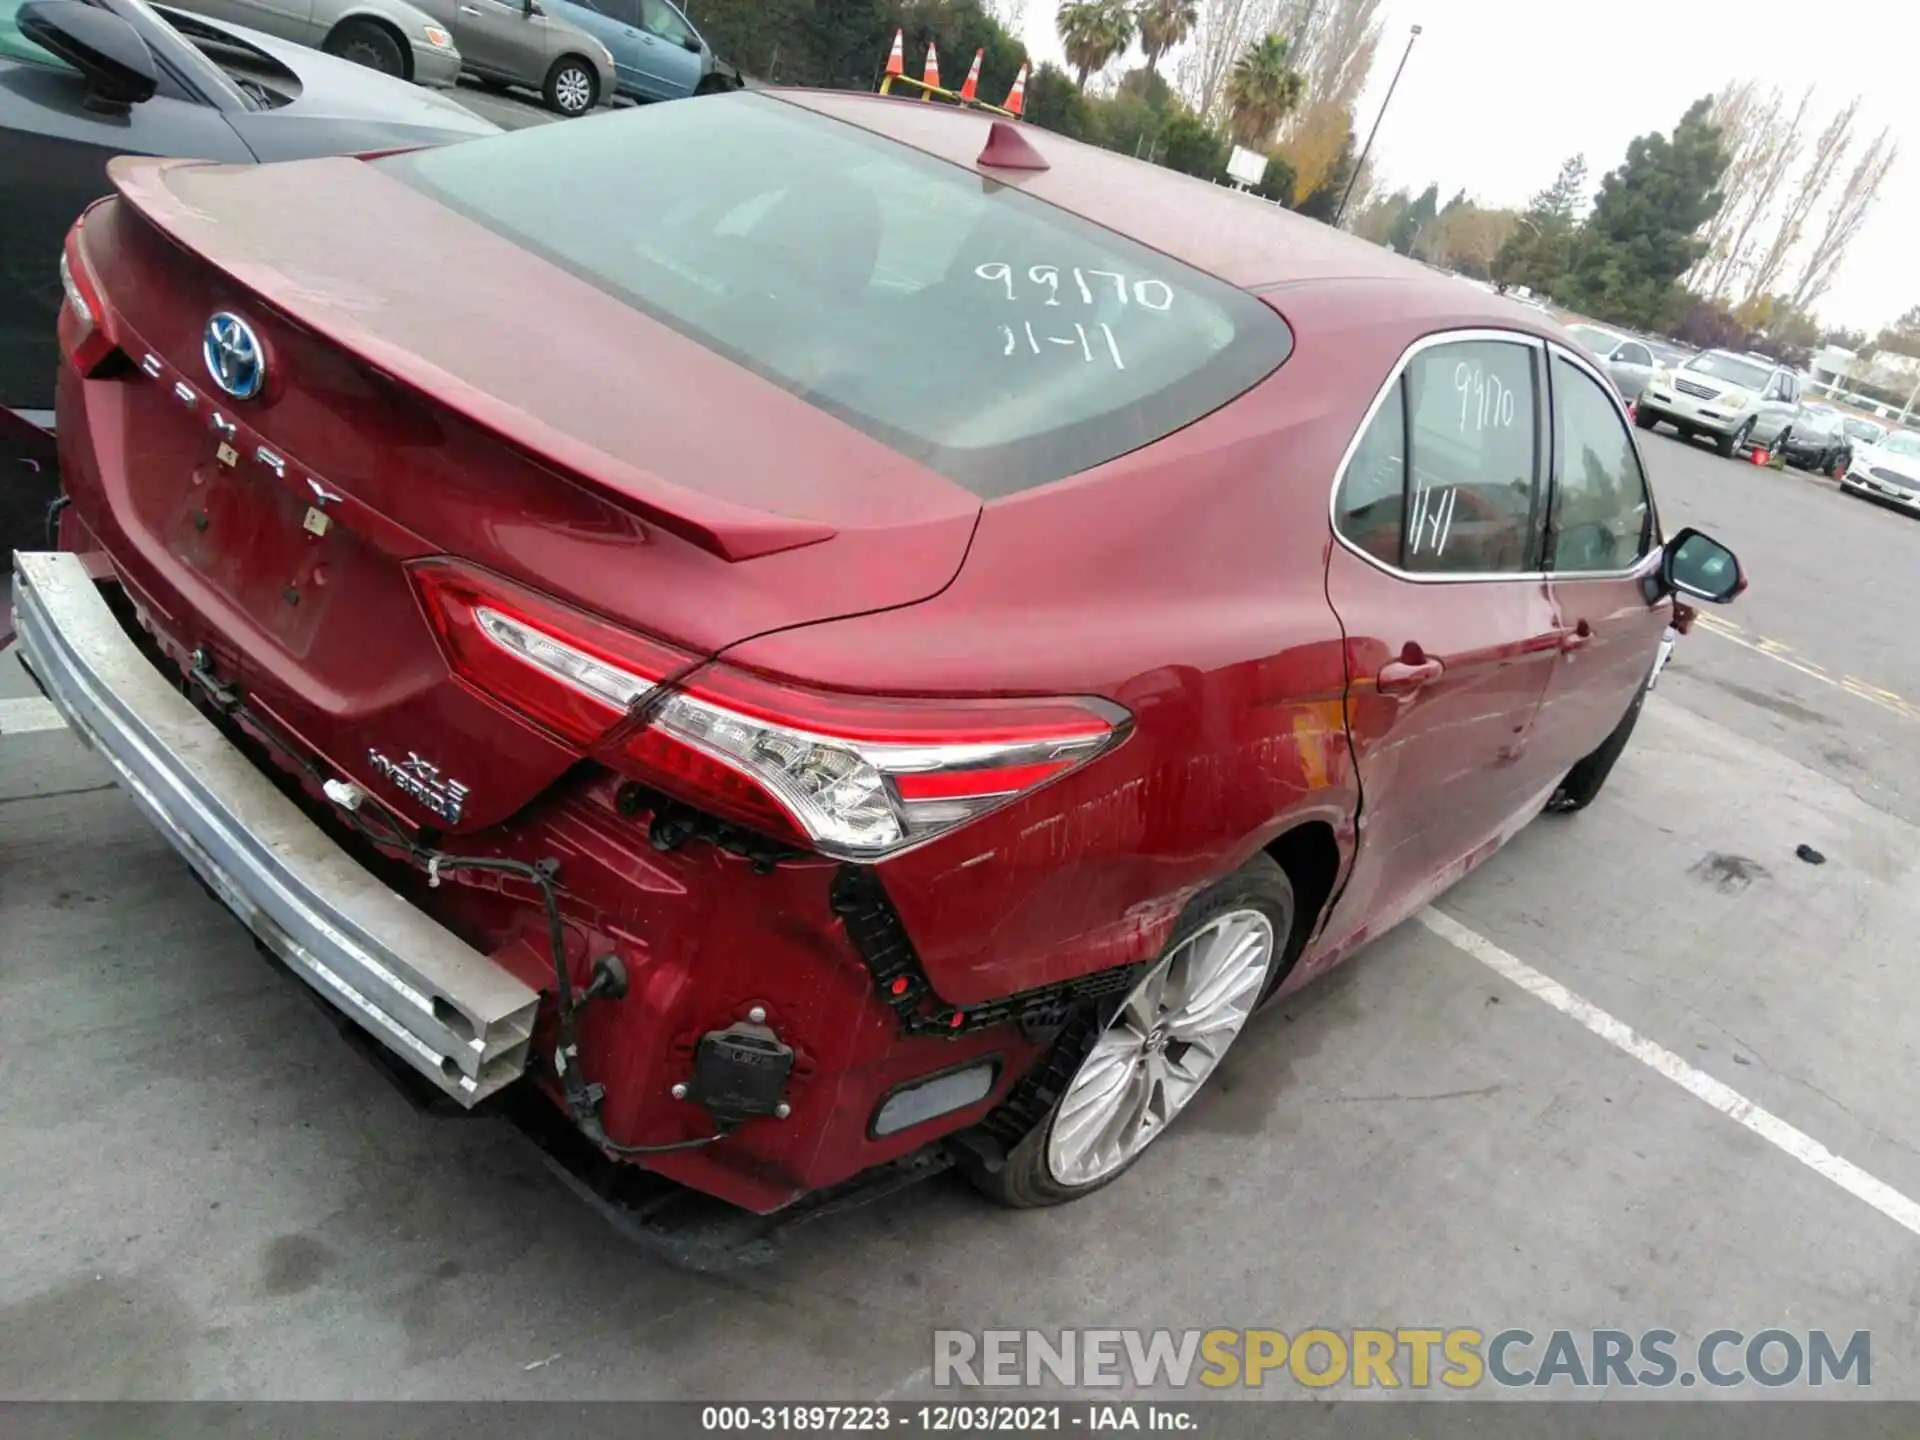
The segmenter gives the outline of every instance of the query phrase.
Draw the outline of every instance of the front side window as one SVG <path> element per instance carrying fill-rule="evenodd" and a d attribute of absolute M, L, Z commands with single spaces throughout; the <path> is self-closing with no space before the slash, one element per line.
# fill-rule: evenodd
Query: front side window
<path fill-rule="evenodd" d="M 1653 511 L 1646 482 L 1626 424 L 1613 400 L 1586 372 L 1557 356 L 1552 363 L 1557 469 L 1552 508 L 1550 569 L 1557 572 L 1607 572 L 1629 569 L 1649 551 L 1653 537 Z"/>
<path fill-rule="evenodd" d="M 1340 534 L 1358 549 L 1387 565 L 1425 575 L 1523 573 L 1533 566 L 1538 517 L 1536 351 L 1529 345 L 1502 341 L 1456 341 L 1421 349 L 1409 362 L 1377 410 L 1341 478 L 1335 501 L 1335 522 Z"/>
<path fill-rule="evenodd" d="M 1651 354 L 1646 348 L 1636 343 L 1629 342 L 1618 351 L 1614 358 L 1624 364 L 1647 366 L 1652 364 Z"/>
<path fill-rule="evenodd" d="M 622 24 L 637 27 L 640 22 L 640 16 L 638 0 L 586 0 L 588 7 Z"/>
<path fill-rule="evenodd" d="M 699 105 L 642 107 L 587 125 L 537 126 L 463 145 L 418 150 L 370 162 L 396 179 L 973 491 L 991 499 L 1083 471 L 1158 440 L 1226 404 L 1277 368 L 1292 350 L 1287 322 L 1257 298 L 1011 186 L 769 95 L 745 93 Z"/>

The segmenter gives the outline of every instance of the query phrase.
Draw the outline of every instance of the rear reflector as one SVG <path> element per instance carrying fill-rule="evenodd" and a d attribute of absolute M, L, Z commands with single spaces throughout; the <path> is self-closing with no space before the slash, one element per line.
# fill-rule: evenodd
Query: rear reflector
<path fill-rule="evenodd" d="M 977 1103 L 991 1094 L 997 1076 L 998 1060 L 986 1060 L 917 1081 L 893 1090 L 876 1110 L 869 1128 L 872 1138 L 884 1137 Z"/>
<path fill-rule="evenodd" d="M 107 312 L 97 283 L 87 267 L 79 242 L 84 216 L 68 230 L 58 265 L 65 302 L 55 324 L 62 349 L 82 375 L 92 376 L 119 348 L 107 330 Z"/>
<path fill-rule="evenodd" d="M 775 681 L 698 657 L 616 627 L 493 575 L 434 560 L 409 569 L 450 667 L 465 684 L 620 772 L 744 825 L 842 858 L 875 859 L 967 822 L 1087 763 L 1122 737 L 1129 717 L 1119 707 L 1094 699 L 909 700 L 819 691 Z M 645 725 L 633 722 L 634 706 L 651 700 Z"/>

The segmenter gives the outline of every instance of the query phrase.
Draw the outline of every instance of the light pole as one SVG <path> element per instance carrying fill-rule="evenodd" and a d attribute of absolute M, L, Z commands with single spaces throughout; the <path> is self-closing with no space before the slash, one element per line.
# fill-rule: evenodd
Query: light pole
<path fill-rule="evenodd" d="M 1371 148 L 1415 42 L 1421 31 L 1421 25 L 1412 25 L 1407 46 L 1398 65 L 1360 156 L 1356 162 L 1333 219 L 1334 227 L 1340 227 L 1348 200 L 1370 154 Z"/>

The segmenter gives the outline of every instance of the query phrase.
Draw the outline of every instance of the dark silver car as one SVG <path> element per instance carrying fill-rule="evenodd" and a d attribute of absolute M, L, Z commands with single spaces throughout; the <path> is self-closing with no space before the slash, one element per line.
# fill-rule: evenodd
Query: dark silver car
<path fill-rule="evenodd" d="M 321 49 L 364 66 L 423 85 L 446 88 L 456 83 L 463 65 L 451 32 L 407 0 L 175 0 L 177 7 L 216 20 L 227 21 L 303 45 Z"/>
<path fill-rule="evenodd" d="M 63 294 L 58 265 L 65 232 L 89 202 L 108 192 L 106 160 L 127 153 L 239 162 L 275 160 L 426 145 L 496 133 L 499 129 L 444 96 L 251 30 L 130 0 L 0 0 L 0 405 L 50 419 L 58 354 L 54 323 Z"/>
<path fill-rule="evenodd" d="M 452 33 L 466 71 L 492 87 L 523 86 L 540 92 L 549 108 L 572 118 L 613 100 L 617 85 L 615 61 L 605 43 L 578 27 L 546 11 L 540 0 L 414 0 L 426 13 Z"/>

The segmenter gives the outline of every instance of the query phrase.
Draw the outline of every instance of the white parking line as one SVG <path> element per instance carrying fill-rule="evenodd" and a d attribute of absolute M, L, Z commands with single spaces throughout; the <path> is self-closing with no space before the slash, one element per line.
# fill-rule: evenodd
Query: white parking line
<path fill-rule="evenodd" d="M 1815 1140 L 1579 996 L 1474 931 L 1430 907 L 1415 917 L 1431 932 L 1667 1078 L 1911 1232 L 1920 1235 L 1920 1204 L 1835 1154 Z"/>
<path fill-rule="evenodd" d="M 51 703 L 39 697 L 0 699 L 0 736 L 4 736 L 65 728 L 65 722 Z"/>

